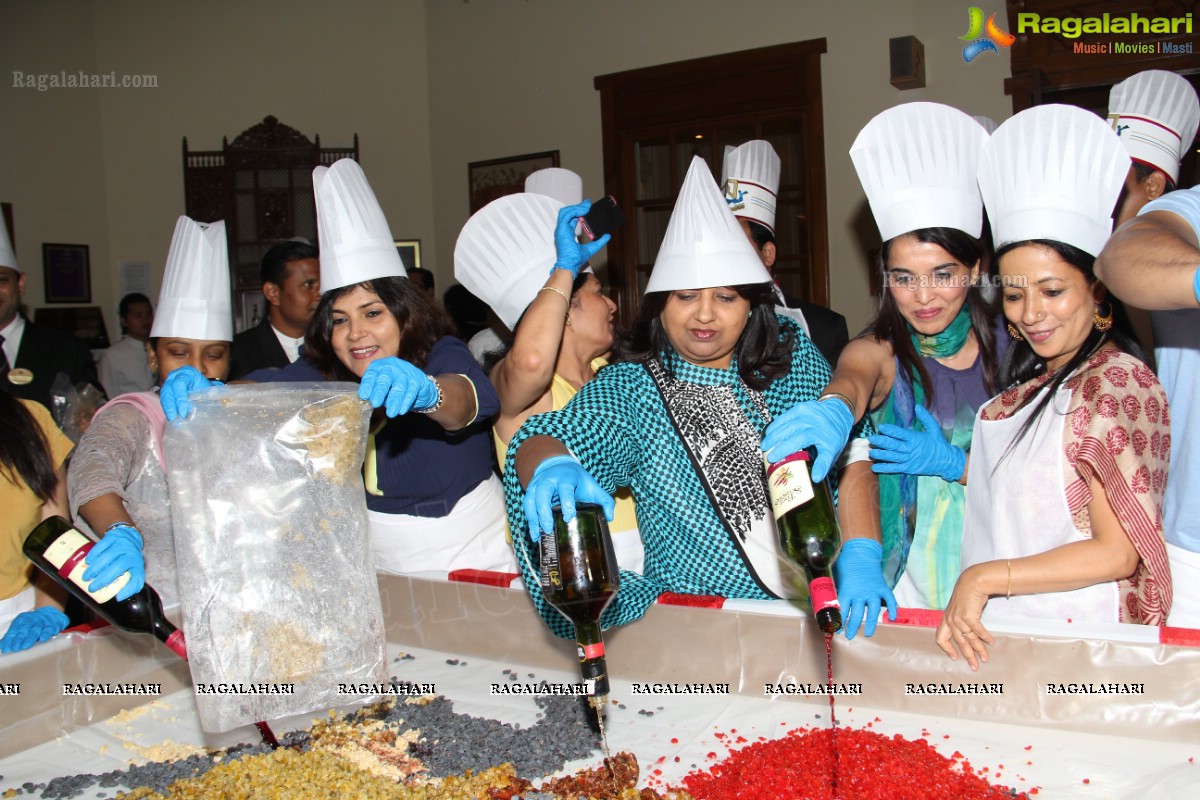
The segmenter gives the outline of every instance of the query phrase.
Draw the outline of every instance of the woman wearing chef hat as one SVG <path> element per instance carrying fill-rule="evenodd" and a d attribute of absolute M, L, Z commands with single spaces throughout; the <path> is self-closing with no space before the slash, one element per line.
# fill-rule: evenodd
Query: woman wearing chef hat
<path fill-rule="evenodd" d="M 601 619 L 605 627 L 633 622 L 664 591 L 761 599 L 794 596 L 797 571 L 781 558 L 764 480 L 761 437 L 772 416 L 816 395 L 828 376 L 828 364 L 794 321 L 776 316 L 770 277 L 727 205 L 705 162 L 696 157 L 687 173 L 656 260 L 639 316 L 627 340 L 619 342 L 614 362 L 600 371 L 562 410 L 530 418 L 513 437 L 504 475 L 514 547 L 526 555 L 543 532 L 551 529 L 552 505 L 560 502 L 569 520 L 576 501 L 600 503 L 611 518 L 614 503 L 611 493 L 621 486 L 631 487 L 645 550 L 644 575 L 622 572 L 621 588 Z M 840 513 L 846 536 L 871 536 L 871 521 L 848 518 L 857 504 L 865 508 L 873 480 L 844 481 Z M 570 635 L 570 625 L 543 601 L 536 576 L 526 571 L 525 583 L 545 621 L 560 635 Z"/>
<path fill-rule="evenodd" d="M 1111 213 L 1129 168 L 1129 157 L 1110 128 L 1086 110 L 1049 104 L 1024 111 L 1000 126 L 984 148 L 978 180 L 996 241 L 1004 313 L 1014 342 L 1000 370 L 1005 391 L 982 407 L 975 421 L 961 559 L 962 571 L 937 632 L 937 643 L 955 660 L 961 652 L 973 669 L 985 658 L 992 638 L 982 621 L 983 610 L 1000 617 L 1030 617 L 1078 622 L 1129 622 L 1163 625 L 1171 608 L 1173 592 L 1161 522 L 1163 492 L 1170 455 L 1169 416 L 1165 394 L 1123 323 L 1119 302 L 1110 298 L 1093 273 L 1093 263 L 1112 230 Z"/>
<path fill-rule="evenodd" d="M 88 556 L 89 569 L 85 576 L 96 590 L 128 570 L 132 578 L 116 596 L 119 601 L 137 592 L 148 578 L 168 606 L 178 600 L 174 540 L 162 446 L 163 413 L 154 392 L 123 394 L 102 408 L 80 441 L 69 466 L 68 479 L 71 512 L 81 529 L 104 537 Z M 157 311 L 147 347 L 150 367 L 160 383 L 177 368 L 189 368 L 210 381 L 223 381 L 228 375 L 233 334 L 227 241 L 224 222 L 205 224 L 180 216 L 171 241 Z"/>
<path fill-rule="evenodd" d="M 978 159 L 987 136 L 980 124 L 965 113 L 941 104 L 918 102 L 890 108 L 870 120 L 849 150 L 882 237 L 879 265 L 883 286 L 877 318 L 843 350 L 832 379 L 818 402 L 803 404 L 777 421 L 764 446 L 792 432 L 819 450 L 815 471 L 821 474 L 845 447 L 853 423 L 868 413 L 880 432 L 870 440 L 874 472 L 879 473 L 882 552 L 877 559 L 900 607 L 943 609 L 957 579 L 968 456 L 974 412 L 996 391 L 995 368 L 1006 341 L 982 287 L 988 267 L 981 235 L 984 214 L 976 180 Z M 855 576 L 843 576 L 838 592 L 855 592 Z"/>
<path fill-rule="evenodd" d="M 607 363 L 604 357 L 612 348 L 615 304 L 605 293 L 602 285 L 586 262 L 609 241 L 607 233 L 596 241 L 580 245 L 576 236 L 577 219 L 591 207 L 582 197 L 582 182 L 578 175 L 565 169 L 553 168 L 532 173 L 526 180 L 526 192 L 496 199 L 471 217 L 461 231 L 455 250 L 455 277 L 473 293 L 483 299 L 513 335 L 511 344 L 490 357 L 494 363 L 489 373 L 501 401 L 493 430 L 497 456 L 502 466 L 510 439 L 525 421 L 536 414 L 561 409 Z M 642 569 L 643 552 L 629 490 L 618 491 L 615 516 L 610 528 L 619 566 L 637 573 Z"/>
<path fill-rule="evenodd" d="M 320 237 L 322 297 L 307 330 L 302 358 L 280 371 L 253 373 L 249 378 L 265 381 L 349 380 L 360 383 L 359 396 L 381 411 L 371 431 L 364 468 L 370 537 L 376 570 L 384 573 L 445 572 L 463 568 L 517 572 L 512 552 L 504 538 L 503 491 L 493 472 L 488 420 L 499 409 L 494 389 L 463 342 L 451 335 L 452 324 L 442 310 L 408 281 L 383 212 L 357 161 L 342 159 L 330 167 L 316 167 L 313 178 Z M 187 392 L 207 384 L 195 371 L 174 374 L 163 391 L 163 406 L 169 419 L 184 418 L 188 414 Z"/>

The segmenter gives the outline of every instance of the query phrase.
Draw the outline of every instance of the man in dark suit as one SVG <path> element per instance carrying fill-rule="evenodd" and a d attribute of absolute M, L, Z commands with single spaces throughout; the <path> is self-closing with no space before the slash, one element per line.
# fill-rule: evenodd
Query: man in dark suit
<path fill-rule="evenodd" d="M 767 271 L 774 279 L 777 248 L 774 230 L 777 197 L 782 162 L 773 148 L 766 140 L 754 140 L 735 147 L 726 147 L 722 171 L 722 189 L 727 203 L 754 247 Z M 776 282 L 774 289 L 778 300 L 777 311 L 796 320 L 834 368 L 842 349 L 848 341 L 848 331 L 845 317 L 827 308 L 786 296 Z"/>
<path fill-rule="evenodd" d="M 0 247 L 0 388 L 17 397 L 37 401 L 48 408 L 52 408 L 51 387 L 58 373 L 64 373 L 73 387 L 81 383 L 91 383 L 101 391 L 92 354 L 85 342 L 70 334 L 53 328 L 33 324 L 20 313 L 25 285 L 25 274 L 20 271 L 10 248 Z"/>
<path fill-rule="evenodd" d="M 274 246 L 264 255 L 261 268 L 261 278 L 267 313 L 259 324 L 234 336 L 230 380 L 239 379 L 259 369 L 285 367 L 297 359 L 307 325 L 319 302 L 320 294 L 318 249 L 303 241 L 288 241 Z"/>
<path fill-rule="evenodd" d="M 783 294 L 776 284 L 776 294 L 783 299 L 782 308 L 777 306 L 781 313 L 789 311 L 799 311 L 804 321 L 800 323 L 806 328 L 813 342 L 829 362 L 832 367 L 836 367 L 838 356 L 849 340 L 847 323 L 844 316 L 828 308 Z M 776 249 L 774 234 L 765 226 L 753 221 L 740 219 L 741 226 L 754 246 L 768 272 L 774 276 Z"/>

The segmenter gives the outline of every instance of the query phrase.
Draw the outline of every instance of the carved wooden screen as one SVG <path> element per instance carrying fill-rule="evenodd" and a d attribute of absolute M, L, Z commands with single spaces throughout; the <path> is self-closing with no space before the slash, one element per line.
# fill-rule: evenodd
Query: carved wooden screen
<path fill-rule="evenodd" d="M 356 133 L 352 147 L 322 148 L 318 135 L 312 140 L 270 115 L 236 137 L 232 144 L 224 138 L 221 151 L 189 151 L 186 137 L 183 142 L 186 215 L 203 222 L 225 220 L 228 239 L 235 317 L 240 324 L 241 295 L 261 290 L 260 271 L 262 256 L 273 244 L 297 236 L 317 242 L 316 216 L 311 173 L 316 165 L 328 165 L 341 158 L 358 159 L 358 138 Z"/>

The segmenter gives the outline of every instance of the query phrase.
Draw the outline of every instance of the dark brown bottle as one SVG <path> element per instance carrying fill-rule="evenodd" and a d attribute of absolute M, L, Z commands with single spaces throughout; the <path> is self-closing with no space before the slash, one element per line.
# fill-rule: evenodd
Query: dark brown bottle
<path fill-rule="evenodd" d="M 598 504 L 579 503 L 575 519 L 568 523 L 564 523 L 560 507 L 554 506 L 555 531 L 553 535 L 543 535 L 540 540 L 540 582 L 544 598 L 575 626 L 581 673 L 584 681 L 594 681 L 593 693 L 588 700 L 597 711 L 607 700 L 609 683 L 599 618 L 619 589 L 619 572 L 603 510 Z"/>
<path fill-rule="evenodd" d="M 108 622 L 126 631 L 153 635 L 184 660 L 188 659 L 184 634 L 165 617 L 159 595 L 148 583 L 141 590 L 123 601 L 116 600 L 115 596 L 130 578 L 127 573 L 97 592 L 90 592 L 82 576 L 87 567 L 86 556 L 96 543 L 64 519 L 54 515 L 39 524 L 26 538 L 22 549 L 30 561 Z M 255 722 L 264 741 L 273 748 L 281 746 L 267 722 Z"/>
<path fill-rule="evenodd" d="M 87 568 L 86 556 L 95 543 L 63 518 L 55 516 L 42 521 L 25 539 L 23 550 L 29 560 L 105 620 L 126 631 L 153 635 L 183 659 L 187 659 L 186 646 L 183 632 L 175 627 L 164 615 L 160 597 L 149 584 L 124 601 L 115 600 L 115 595 L 129 580 L 128 574 L 123 575 L 111 584 L 96 592 L 89 591 L 82 575 Z"/>
<path fill-rule="evenodd" d="M 806 451 L 800 451 L 767 466 L 767 482 L 781 549 L 787 559 L 802 569 L 806 576 L 813 611 L 821 631 L 830 634 L 837 632 L 842 626 L 840 608 L 831 574 L 831 565 L 842 539 L 829 486 L 826 481 L 812 482 L 810 473 L 811 455 Z"/>

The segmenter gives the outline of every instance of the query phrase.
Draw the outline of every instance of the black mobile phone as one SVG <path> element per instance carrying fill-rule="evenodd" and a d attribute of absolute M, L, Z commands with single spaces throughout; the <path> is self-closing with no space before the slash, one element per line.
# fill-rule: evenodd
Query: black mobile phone
<path fill-rule="evenodd" d="M 625 218 L 615 199 L 610 195 L 597 200 L 593 203 L 589 212 L 581 218 L 581 229 L 588 240 L 594 240 L 601 237 L 607 233 L 613 233 L 617 227 L 624 223 Z"/>

